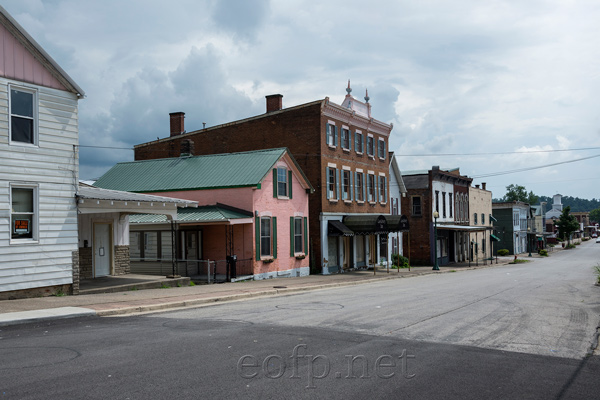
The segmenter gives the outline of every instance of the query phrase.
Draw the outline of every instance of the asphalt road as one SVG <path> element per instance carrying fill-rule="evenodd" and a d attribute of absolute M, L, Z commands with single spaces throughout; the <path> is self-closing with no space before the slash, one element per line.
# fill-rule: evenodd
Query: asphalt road
<path fill-rule="evenodd" d="M 284 296 L 233 302 L 214 306 L 130 317 L 106 318 L 85 318 L 4 328 L 0 333 L 0 399 L 85 398 L 95 399 L 298 398 L 524 399 L 600 398 L 600 356 L 589 356 L 600 319 L 600 287 L 594 286 L 593 266 L 600 262 L 600 244 L 585 243 L 573 251 L 564 251 L 530 263 L 388 281 Z"/>

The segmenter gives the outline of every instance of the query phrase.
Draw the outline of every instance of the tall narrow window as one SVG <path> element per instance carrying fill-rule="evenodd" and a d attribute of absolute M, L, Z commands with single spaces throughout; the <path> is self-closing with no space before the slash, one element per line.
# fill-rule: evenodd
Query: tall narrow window
<path fill-rule="evenodd" d="M 439 213 L 439 191 L 435 191 L 435 211 Z"/>
<path fill-rule="evenodd" d="M 287 176 L 288 178 L 287 170 L 286 168 L 277 168 L 277 184 L 278 196 L 288 196 L 288 187 Z"/>
<path fill-rule="evenodd" d="M 303 236 L 303 218 L 301 217 L 295 217 L 294 220 L 294 249 L 295 253 L 304 253 L 303 246 L 304 241 Z"/>
<path fill-rule="evenodd" d="M 385 159 L 385 141 L 381 139 L 379 139 L 378 142 L 378 157 L 381 159 Z"/>
<path fill-rule="evenodd" d="M 356 200 L 359 201 L 364 201 L 364 174 L 361 172 L 357 172 L 356 175 L 356 181 L 355 185 L 356 189 Z"/>
<path fill-rule="evenodd" d="M 271 217 L 262 217 L 260 220 L 260 253 L 261 257 L 269 256 L 272 254 L 271 237 Z"/>
<path fill-rule="evenodd" d="M 421 197 L 417 196 L 413 196 L 412 199 L 412 215 L 415 216 L 420 216 L 422 215 L 421 204 Z"/>
<path fill-rule="evenodd" d="M 355 132 L 355 149 L 357 153 L 363 153 L 364 149 L 363 148 L 364 139 L 363 134 L 359 132 Z"/>
<path fill-rule="evenodd" d="M 368 174 L 368 181 L 367 185 L 368 185 L 367 189 L 368 195 L 368 201 L 370 202 L 374 202 L 375 200 L 375 176 L 371 174 Z"/>
<path fill-rule="evenodd" d="M 10 88 L 10 117 L 11 141 L 33 144 L 36 144 L 36 137 L 35 132 L 36 126 L 34 105 L 35 103 L 35 94 L 36 93 L 14 88 Z"/>
<path fill-rule="evenodd" d="M 387 192 L 386 177 L 384 176 L 379 176 L 379 202 L 382 203 L 386 203 L 387 201 Z"/>
<path fill-rule="evenodd" d="M 337 169 L 333 168 L 328 168 L 328 198 L 331 199 L 337 199 L 337 182 L 336 177 Z"/>
<path fill-rule="evenodd" d="M 327 124 L 327 144 L 330 146 L 334 147 L 336 146 L 337 138 L 336 126 L 331 124 Z"/>
<path fill-rule="evenodd" d="M 350 189 L 351 191 L 351 186 L 350 177 L 351 171 L 346 170 L 342 170 L 342 199 L 345 200 L 350 200 L 351 198 Z"/>
<path fill-rule="evenodd" d="M 13 187 L 11 190 L 11 239 L 34 239 L 34 232 L 36 220 L 35 207 L 35 200 L 36 188 L 27 188 Z"/>
<path fill-rule="evenodd" d="M 474 225 L 477 225 L 477 213 L 474 213 L 474 219 L 473 221 Z"/>
<path fill-rule="evenodd" d="M 341 140 L 342 144 L 342 148 L 348 150 L 350 149 L 350 133 L 349 129 L 345 128 L 342 128 Z"/>
<path fill-rule="evenodd" d="M 452 213 L 453 207 L 453 202 L 452 193 L 450 193 L 448 194 L 449 198 L 449 203 L 448 201 L 449 209 L 449 217 L 453 218 L 453 211 Z"/>
<path fill-rule="evenodd" d="M 442 214 L 443 218 L 446 218 L 446 192 L 442 192 Z"/>
<path fill-rule="evenodd" d="M 367 154 L 372 157 L 374 156 L 374 140 L 373 136 L 368 136 L 367 139 Z"/>

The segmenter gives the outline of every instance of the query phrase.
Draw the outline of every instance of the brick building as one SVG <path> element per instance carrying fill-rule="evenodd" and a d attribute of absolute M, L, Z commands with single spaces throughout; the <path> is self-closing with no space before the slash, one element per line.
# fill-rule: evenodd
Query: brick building
<path fill-rule="evenodd" d="M 403 171 L 402 176 L 407 192 L 407 196 L 402 198 L 402 208 L 409 219 L 410 231 L 409 239 L 404 244 L 404 254 L 409 256 L 411 264 L 418 265 L 434 265 L 436 253 L 438 265 L 444 265 L 454 262 L 462 262 L 470 259 L 469 248 L 469 233 L 477 231 L 485 231 L 485 227 L 469 226 L 469 189 L 472 179 L 461 175 L 459 169 L 444 170 L 435 165 L 431 170 L 415 171 Z M 434 250 L 435 235 L 434 230 L 437 224 L 437 248 Z M 434 213 L 438 214 L 437 221 L 434 217 Z"/>
<path fill-rule="evenodd" d="M 309 225 L 316 228 L 310 230 L 310 259 L 313 272 L 331 273 L 343 269 L 369 266 L 379 261 L 379 236 L 395 229 L 395 219 L 389 218 L 390 208 L 388 203 L 389 185 L 389 170 L 388 141 L 393 126 L 371 118 L 371 106 L 367 95 L 364 102 L 354 98 L 349 84 L 342 105 L 334 104 L 327 98 L 284 109 L 282 105 L 282 94 L 266 96 L 266 113 L 245 119 L 189 132 L 184 129 L 184 112 L 171 113 L 171 132 L 169 137 L 135 146 L 135 160 L 143 160 L 178 156 L 182 140 L 194 141 L 195 155 L 206 154 L 228 153 L 282 147 L 288 148 L 308 178 L 315 191 L 309 198 Z"/>

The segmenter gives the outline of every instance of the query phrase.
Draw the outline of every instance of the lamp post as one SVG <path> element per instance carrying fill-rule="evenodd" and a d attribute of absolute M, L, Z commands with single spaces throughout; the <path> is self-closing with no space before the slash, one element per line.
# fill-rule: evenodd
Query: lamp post
<path fill-rule="evenodd" d="M 433 215 L 434 219 L 434 265 L 432 269 L 437 271 L 438 270 L 439 270 L 437 254 L 437 219 L 439 216 L 439 212 L 435 211 L 434 211 Z"/>

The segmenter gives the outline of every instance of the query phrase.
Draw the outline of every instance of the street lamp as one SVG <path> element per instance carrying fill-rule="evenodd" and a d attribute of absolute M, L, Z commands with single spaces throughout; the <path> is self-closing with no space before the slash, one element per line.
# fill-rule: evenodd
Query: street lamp
<path fill-rule="evenodd" d="M 439 216 L 439 212 L 435 211 L 434 211 L 433 215 L 434 219 L 434 265 L 432 269 L 437 271 L 438 270 L 439 270 L 437 254 L 437 219 Z"/>

